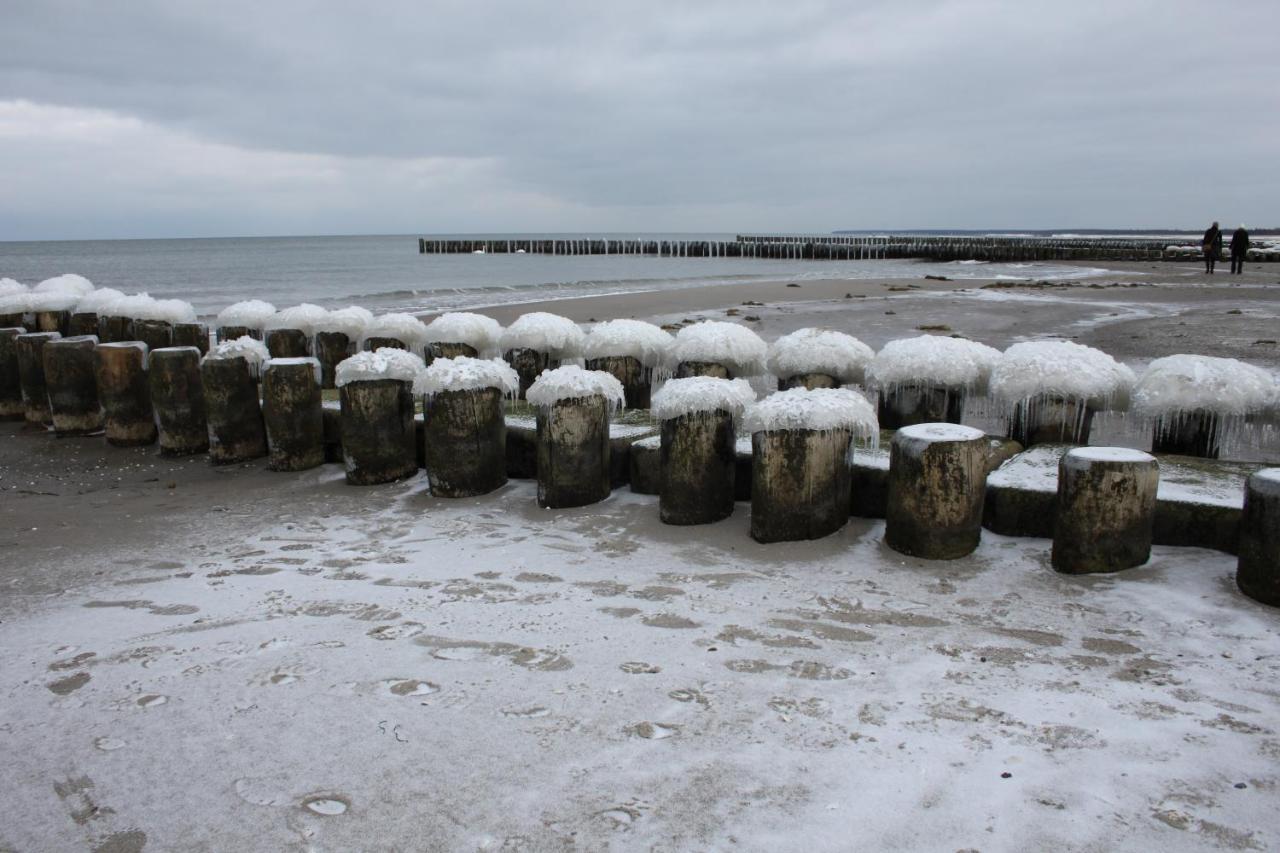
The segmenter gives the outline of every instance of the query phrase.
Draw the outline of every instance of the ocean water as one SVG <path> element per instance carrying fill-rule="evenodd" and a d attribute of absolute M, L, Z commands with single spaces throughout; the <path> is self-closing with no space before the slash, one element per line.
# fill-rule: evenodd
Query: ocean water
<path fill-rule="evenodd" d="M 622 256 L 559 256 L 528 254 L 457 255 L 419 255 L 416 236 L 237 238 L 87 241 L 0 242 L 0 275 L 30 284 L 61 273 L 79 273 L 99 286 L 190 301 L 201 316 L 210 316 L 235 301 L 258 297 L 282 307 L 306 301 L 332 308 L 356 303 L 377 313 L 392 311 L 427 312 L 616 293 L 654 291 L 765 280 L 914 278 L 933 273 L 953 278 L 1054 279 L 1086 277 L 1103 271 L 1060 264 L 925 263 L 907 260 L 820 261 Z M 732 234 L 598 234 L 597 238 L 689 239 L 732 240 Z M 505 234 L 501 235 L 434 235 L 505 239 L 556 237 L 565 235 Z"/>

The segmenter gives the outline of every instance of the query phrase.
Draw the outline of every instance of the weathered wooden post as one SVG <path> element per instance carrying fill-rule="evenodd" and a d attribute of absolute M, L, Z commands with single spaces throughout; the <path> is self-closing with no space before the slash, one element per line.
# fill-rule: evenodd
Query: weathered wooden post
<path fill-rule="evenodd" d="M 57 332 L 65 337 L 69 334 L 71 313 L 80 298 L 76 293 L 56 292 L 32 293 L 31 306 L 34 327 L 37 332 Z"/>
<path fill-rule="evenodd" d="M 962 419 L 967 396 L 985 392 L 991 372 L 1001 353 L 995 349 L 967 339 L 925 335 L 914 338 L 891 341 L 872 359 L 867 368 L 867 379 L 879 392 L 879 417 L 882 428 L 893 429 L 923 423 L 959 423 Z"/>
<path fill-rule="evenodd" d="M 134 318 L 133 329 L 134 337 L 147 345 L 149 351 L 153 351 L 174 346 L 173 326 L 167 320 L 147 318 Z"/>
<path fill-rule="evenodd" d="M 438 357 L 427 367 L 415 386 L 415 393 L 423 395 L 425 460 L 431 493 L 437 497 L 454 498 L 477 496 L 493 491 L 507 482 L 506 451 L 506 428 L 502 399 L 515 397 L 519 388 L 519 377 L 512 368 L 500 359 L 482 360 L 460 356 L 455 358 Z"/>
<path fill-rule="evenodd" d="M 202 356 L 208 354 L 210 350 L 210 341 L 208 327 L 204 324 L 196 322 L 174 324 L 172 336 L 174 346 L 194 346 L 201 352 Z"/>
<path fill-rule="evenodd" d="M 133 319 L 113 311 L 113 314 L 99 315 L 98 328 L 98 335 L 101 343 L 117 343 L 135 340 Z"/>
<path fill-rule="evenodd" d="M 434 358 L 455 358 L 461 356 L 472 358 L 489 359 L 500 355 L 499 343 L 503 329 L 496 320 L 483 315 L 465 312 L 451 312 L 440 315 L 427 324 L 424 336 L 427 343 L 426 352 L 426 362 L 429 366 Z"/>
<path fill-rule="evenodd" d="M 1132 411 L 1152 424 L 1152 451 L 1160 453 L 1173 453 L 1214 459 L 1219 458 L 1223 438 L 1251 419 L 1264 416 L 1271 405 L 1275 392 L 1274 380 L 1267 370 L 1233 359 L 1191 355 L 1176 355 L 1153 360 L 1133 389 Z"/>
<path fill-rule="evenodd" d="M 600 323 L 593 327 L 586 337 L 584 348 L 587 369 L 607 371 L 620 381 L 624 388 L 627 408 L 649 409 L 653 382 L 669 375 L 667 360 L 670 348 L 674 342 L 673 336 L 654 324 L 628 319 L 620 319 Z"/>
<path fill-rule="evenodd" d="M 729 517 L 734 510 L 736 457 L 735 450 L 735 424 L 746 406 L 755 400 L 755 393 L 745 380 L 727 380 L 708 377 L 671 379 L 654 395 L 652 413 L 661 424 L 660 442 L 659 515 L 662 522 L 674 525 L 707 524 Z"/>
<path fill-rule="evenodd" d="M 406 350 L 421 357 L 425 350 L 425 325 L 414 316 L 406 313 L 392 313 L 374 317 L 365 327 L 361 344 L 362 351 L 373 351 L 384 348 L 396 348 Z"/>
<path fill-rule="evenodd" d="M 24 327 L 18 326 L 0 328 L 0 421 L 24 420 L 25 406 L 23 402 L 17 348 L 17 336 L 27 333 Z"/>
<path fill-rule="evenodd" d="M 499 343 L 504 358 L 520 376 L 520 397 L 525 398 L 531 386 L 543 371 L 558 369 L 563 361 L 581 357 L 585 336 L 577 324 L 562 316 L 541 312 L 532 312 L 521 316 L 503 331 Z"/>
<path fill-rule="evenodd" d="M 34 327 L 28 315 L 31 297 L 29 289 L 24 285 L 10 278 L 0 278 L 0 328 L 21 328 L 34 331 Z"/>
<path fill-rule="evenodd" d="M 779 338 L 769 345 L 767 363 L 768 370 L 778 378 L 778 390 L 787 390 L 794 387 L 814 388 L 831 388 L 864 383 L 866 367 L 876 355 L 871 348 L 854 337 L 837 331 L 817 328 L 804 328 Z"/>
<path fill-rule="evenodd" d="M 1111 447 L 1081 447 L 1069 450 L 1060 460 L 1051 563 L 1056 571 L 1072 574 L 1114 572 L 1143 564 L 1148 560 L 1152 542 L 1159 471 L 1156 459 L 1143 451 Z"/>
<path fill-rule="evenodd" d="M 610 452 L 609 419 L 612 412 L 623 405 L 625 395 L 621 385 L 612 375 L 598 371 L 587 371 L 577 366 L 565 366 L 543 372 L 527 391 L 527 400 L 537 407 L 537 450 L 538 504 L 545 508 L 564 508 L 581 506 L 604 500 L 610 493 Z"/>
<path fill-rule="evenodd" d="M 235 303 L 222 310 L 216 319 L 216 333 L 217 341 L 234 340 L 244 336 L 248 336 L 261 340 L 263 336 L 263 328 L 268 319 L 276 314 L 276 307 L 271 303 L 260 300 L 248 300 Z"/>
<path fill-rule="evenodd" d="M 99 288 L 81 298 L 77 303 L 70 318 L 69 334 L 73 336 L 92 335 L 101 336 L 100 325 L 100 317 L 108 314 L 115 302 L 125 296 L 122 292 L 111 288 Z"/>
<path fill-rule="evenodd" d="M 264 419 L 260 407 L 258 381 L 262 364 L 270 357 L 264 343 L 243 335 L 240 339 L 222 342 L 201 362 L 201 370 L 207 414 L 210 462 L 215 465 L 239 463 L 266 456 L 268 451 Z"/>
<path fill-rule="evenodd" d="M 144 446 L 156 442 L 158 433 L 151 398 L 148 364 L 148 352 L 144 343 L 132 342 L 99 343 L 95 349 L 95 373 L 99 398 L 103 408 L 105 437 L 109 444 L 120 447 Z"/>
<path fill-rule="evenodd" d="M 1070 443 L 1087 444 L 1094 413 L 1106 409 L 1127 407 L 1135 379 L 1133 372 L 1101 351 L 1067 341 L 1038 341 L 1015 344 L 1003 353 L 991 373 L 990 392 L 1004 407 L 1009 426 L 1007 435 L 1027 447 L 1041 443 Z"/>
<path fill-rule="evenodd" d="M 164 456 L 184 456 L 207 452 L 208 446 L 207 422 L 200 368 L 200 353 L 195 347 L 170 347 L 151 351 L 149 358 L 149 377 L 152 403 L 158 427 L 160 453 Z"/>
<path fill-rule="evenodd" d="M 103 427 L 102 411 L 99 402 L 94 366 L 94 352 L 98 339 L 92 335 L 50 340 L 41 348 L 52 422 L 55 433 L 60 436 L 86 435 L 101 431 Z"/>
<path fill-rule="evenodd" d="M 676 378 L 703 376 L 732 379 L 761 375 L 766 372 L 767 346 L 761 338 L 746 327 L 722 321 L 703 321 L 685 327 L 678 331 L 669 351 L 668 361 Z"/>
<path fill-rule="evenodd" d="M 980 430 L 956 424 L 931 423 L 911 425 L 898 430 L 891 443 L 887 502 L 885 543 L 900 553 L 927 559 L 955 559 L 971 553 L 979 545 L 987 474 L 986 436 Z"/>
<path fill-rule="evenodd" d="M 335 380 L 340 395 L 343 453 L 347 483 L 354 485 L 371 485 L 392 482 L 412 476 L 418 471 L 413 385 L 424 368 L 422 359 L 412 353 L 396 348 L 384 348 L 371 352 L 361 352 L 338 364 Z"/>
<path fill-rule="evenodd" d="M 319 362 L 312 358 L 269 359 L 264 369 L 262 387 L 263 412 L 269 447 L 268 468 L 274 471 L 301 471 L 318 466 L 324 462 L 324 434 Z"/>
<path fill-rule="evenodd" d="M 319 306 L 307 303 L 280 310 L 264 321 L 264 340 L 272 358 L 304 358 L 312 355 L 311 339 L 316 325 L 327 317 L 328 312 Z"/>
<path fill-rule="evenodd" d="M 1280 468 L 1266 468 L 1251 474 L 1246 484 L 1244 507 L 1239 526 L 1237 585 L 1244 594 L 1257 601 L 1273 606 L 1280 606 Z"/>
<path fill-rule="evenodd" d="M 24 416 L 27 424 L 44 426 L 51 423 L 52 416 L 49 404 L 46 379 L 43 363 L 43 348 L 50 341 L 60 339 L 61 335 L 56 332 L 23 333 L 16 337 L 16 346 L 20 384 L 24 408 Z"/>
<path fill-rule="evenodd" d="M 349 356 L 354 355 L 365 328 L 373 319 L 372 313 L 357 306 L 350 306 L 343 309 L 327 312 L 326 317 L 314 325 L 313 347 L 315 356 L 321 365 L 323 390 L 335 388 L 336 372 L 337 365 Z"/>
<path fill-rule="evenodd" d="M 743 420 L 752 437 L 751 537 L 761 543 L 815 539 L 834 533 L 848 522 L 851 490 L 849 456 L 854 440 L 872 445 L 878 441 L 879 431 L 873 406 L 859 393 L 851 389 L 792 389 L 775 393 L 748 408 Z"/>

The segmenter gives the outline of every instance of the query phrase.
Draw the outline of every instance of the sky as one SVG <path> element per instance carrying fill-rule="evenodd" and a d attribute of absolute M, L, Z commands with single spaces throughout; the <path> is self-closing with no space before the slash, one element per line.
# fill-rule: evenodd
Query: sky
<path fill-rule="evenodd" d="M 769 232 L 910 228 L 1203 227 L 1211 220 L 1280 226 L 1280 2 L 1226 2 L 943 2 L 688 0 L 516 2 L 249 2 L 0 0 L 0 240 L 320 234 L 629 231 Z"/>

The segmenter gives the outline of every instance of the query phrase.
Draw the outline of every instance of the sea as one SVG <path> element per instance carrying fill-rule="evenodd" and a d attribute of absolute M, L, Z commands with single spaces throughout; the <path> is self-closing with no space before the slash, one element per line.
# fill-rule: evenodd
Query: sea
<path fill-rule="evenodd" d="M 1038 279 L 1073 279 L 1099 274 L 1105 270 L 1054 263 L 1020 264 L 940 263 L 906 260 L 809 261 L 738 258 L 678 258 L 608 255 L 566 256 L 531 254 L 418 254 L 418 235 L 335 236 L 0 242 L 0 275 L 31 285 L 63 273 L 83 274 L 97 286 L 190 301 L 201 318 L 212 317 L 229 304 L 249 298 L 264 299 L 281 308 L 307 301 L 328 308 L 359 305 L 377 313 L 397 312 L 426 313 L 622 293 L 637 293 L 775 280 L 900 278 L 915 279 L 931 274 L 953 278 Z M 443 239 L 547 239 L 551 238 L 733 240 L 733 234 L 611 234 L 514 234 L 420 235 Z"/>

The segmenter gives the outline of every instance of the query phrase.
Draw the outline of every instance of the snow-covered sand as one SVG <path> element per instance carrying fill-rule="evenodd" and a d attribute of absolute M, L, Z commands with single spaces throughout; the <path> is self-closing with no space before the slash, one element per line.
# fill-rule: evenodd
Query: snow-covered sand
<path fill-rule="evenodd" d="M 1150 565 L 1109 577 L 1062 577 L 1048 567 L 1048 541 L 984 535 L 976 554 L 947 564 L 907 559 L 882 546 L 883 523 L 855 519 L 839 534 L 813 543 L 759 546 L 747 536 L 748 505 L 720 524 L 685 529 L 658 524 L 656 499 L 619 491 L 604 503 L 570 511 L 538 510 L 533 482 L 517 481 L 484 498 L 448 501 L 427 497 L 425 480 L 367 489 L 345 486 L 340 465 L 295 474 L 267 473 L 260 464 L 222 469 L 104 447 L 100 439 L 56 439 L 0 425 L 0 501 L 5 595 L 0 598 L 0 750 L 5 757 L 0 849 L 145 849 L 784 850 L 1274 849 L 1280 842 L 1274 804 L 1280 777 L 1280 612 L 1248 601 L 1233 588 L 1234 558 L 1212 551 L 1156 547 Z"/>

